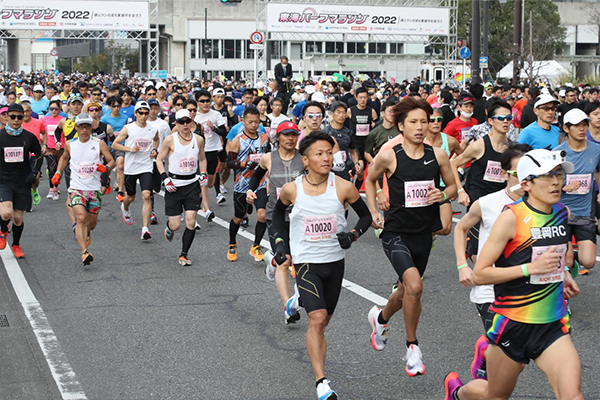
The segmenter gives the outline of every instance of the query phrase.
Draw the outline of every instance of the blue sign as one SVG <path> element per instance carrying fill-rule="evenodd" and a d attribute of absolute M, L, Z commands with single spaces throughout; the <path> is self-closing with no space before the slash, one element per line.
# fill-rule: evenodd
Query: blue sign
<path fill-rule="evenodd" d="M 159 70 L 158 73 L 159 78 L 162 79 L 167 79 L 167 75 L 168 71 L 166 70 Z"/>
<path fill-rule="evenodd" d="M 479 63 L 481 68 L 488 68 L 488 58 L 487 56 L 483 56 L 479 58 Z"/>
<path fill-rule="evenodd" d="M 150 71 L 150 77 L 153 78 L 157 78 L 158 76 L 158 72 L 154 70 Z"/>
<path fill-rule="evenodd" d="M 466 47 L 462 47 L 459 52 L 459 56 L 463 59 L 467 59 L 470 58 L 471 53 L 470 49 Z"/>

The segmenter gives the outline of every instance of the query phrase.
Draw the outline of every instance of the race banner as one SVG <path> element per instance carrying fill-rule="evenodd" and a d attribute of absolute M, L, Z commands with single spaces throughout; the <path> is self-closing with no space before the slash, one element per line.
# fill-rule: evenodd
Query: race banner
<path fill-rule="evenodd" d="M 267 30 L 271 32 L 328 33 L 376 34 L 401 35 L 444 36 L 449 35 L 449 27 L 450 13 L 448 8 L 389 7 L 375 7 L 366 5 L 362 6 L 315 4 L 287 4 L 267 3 Z"/>
<path fill-rule="evenodd" d="M 149 29 L 149 5 L 147 1 L 131 1 L 127 2 L 115 1 L 70 1 L 52 0 L 48 1 L 38 0 L 0 0 L 0 29 L 25 30 L 98 30 L 141 31 Z"/>

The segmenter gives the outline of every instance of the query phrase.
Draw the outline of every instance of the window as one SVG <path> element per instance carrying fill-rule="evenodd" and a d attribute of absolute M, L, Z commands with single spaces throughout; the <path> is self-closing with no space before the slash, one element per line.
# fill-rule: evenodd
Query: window
<path fill-rule="evenodd" d="M 354 42 L 348 42 L 347 45 L 347 53 L 354 54 L 357 52 L 356 49 L 356 43 Z"/>
<path fill-rule="evenodd" d="M 283 54 L 284 54 L 282 50 L 283 44 L 285 42 L 279 41 L 269 41 L 268 43 L 270 54 L 271 59 L 280 59 Z"/>
<path fill-rule="evenodd" d="M 367 48 L 366 43 L 362 42 L 357 42 L 356 45 L 356 53 L 366 53 Z"/>
<path fill-rule="evenodd" d="M 246 40 L 245 53 L 245 58 L 248 59 L 253 59 L 254 57 L 254 50 L 251 49 L 250 46 L 253 43 L 249 40 Z"/>
<path fill-rule="evenodd" d="M 390 43 L 390 54 L 402 54 L 403 52 L 403 44 L 401 43 Z"/>
<path fill-rule="evenodd" d="M 344 53 L 344 43 L 342 42 L 326 42 L 325 45 L 325 52 L 329 54 Z"/>
<path fill-rule="evenodd" d="M 373 42 L 369 43 L 369 53 L 372 54 L 385 54 L 386 52 L 386 43 L 380 43 Z"/>
<path fill-rule="evenodd" d="M 306 44 L 306 52 L 309 53 L 322 53 L 322 42 L 307 41 Z"/>
<path fill-rule="evenodd" d="M 197 58 L 196 47 L 197 49 L 197 40 L 195 39 L 191 39 L 190 52 L 190 58 L 195 59 L 193 58 Z"/>
<path fill-rule="evenodd" d="M 200 41 L 201 45 L 200 49 L 201 51 L 200 58 L 211 58 L 215 59 L 219 58 L 219 40 L 215 39 L 209 39 L 207 40 L 203 39 Z"/>
<path fill-rule="evenodd" d="M 223 40 L 224 52 L 224 59 L 240 59 L 242 52 L 242 40 Z"/>

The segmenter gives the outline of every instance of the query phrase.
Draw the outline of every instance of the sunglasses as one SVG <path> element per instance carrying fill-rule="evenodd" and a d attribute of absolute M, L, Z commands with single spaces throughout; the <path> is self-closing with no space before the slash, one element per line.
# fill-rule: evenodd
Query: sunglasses
<path fill-rule="evenodd" d="M 506 170 L 506 172 L 507 174 L 512 176 L 517 177 L 517 171 L 515 170 Z"/>
<path fill-rule="evenodd" d="M 177 123 L 184 125 L 190 124 L 193 121 L 190 119 L 180 119 L 182 120 L 178 120 Z"/>
<path fill-rule="evenodd" d="M 548 107 L 540 107 L 542 106 L 538 107 L 540 109 L 547 112 L 550 111 L 556 111 L 557 109 L 557 107 L 556 106 Z"/>
<path fill-rule="evenodd" d="M 99 93 L 91 93 L 92 96 L 101 96 L 102 93 L 101 92 Z"/>
<path fill-rule="evenodd" d="M 98 108 L 89 108 L 88 111 L 91 112 L 97 112 L 101 110 Z"/>
<path fill-rule="evenodd" d="M 429 120 L 430 122 L 435 123 L 439 123 L 443 121 L 443 117 L 441 116 L 437 116 L 439 117 L 430 117 Z"/>
<path fill-rule="evenodd" d="M 51 107 L 53 108 L 49 108 L 49 111 L 59 111 L 59 108 Z"/>
<path fill-rule="evenodd" d="M 201 99 L 203 100 L 198 100 L 198 103 L 209 103 L 212 101 L 209 99 Z"/>
<path fill-rule="evenodd" d="M 143 111 L 137 111 L 137 114 L 141 115 L 139 116 L 144 116 L 149 115 L 149 112 L 147 111 L 141 112 Z"/>
<path fill-rule="evenodd" d="M 197 109 L 195 108 L 188 108 L 187 110 L 190 112 L 197 112 Z"/>
<path fill-rule="evenodd" d="M 157 93 L 155 92 L 151 93 L 147 93 L 148 96 L 156 96 Z"/>
<path fill-rule="evenodd" d="M 24 116 L 22 115 L 9 114 L 10 119 L 15 120 L 15 119 L 18 120 L 23 120 Z"/>
<path fill-rule="evenodd" d="M 502 122 L 508 121 L 512 121 L 513 120 L 513 116 L 511 115 L 500 115 L 491 117 L 493 119 Z"/>
<path fill-rule="evenodd" d="M 109 106 L 112 108 L 119 107 L 120 107 L 120 104 L 113 104 Z"/>
<path fill-rule="evenodd" d="M 180 107 L 184 106 L 183 105 L 183 103 L 176 103 L 175 106 Z"/>
<path fill-rule="evenodd" d="M 551 171 L 545 174 L 539 175 L 532 175 L 528 178 L 529 180 L 538 179 L 541 181 L 550 181 L 555 177 L 559 179 L 557 180 L 563 180 L 565 175 L 564 169 L 560 169 L 556 171 Z"/>
<path fill-rule="evenodd" d="M 314 114 L 310 113 L 311 114 L 306 114 L 306 117 L 310 119 L 318 119 L 323 117 L 323 115 L 322 113 L 318 113 Z"/>

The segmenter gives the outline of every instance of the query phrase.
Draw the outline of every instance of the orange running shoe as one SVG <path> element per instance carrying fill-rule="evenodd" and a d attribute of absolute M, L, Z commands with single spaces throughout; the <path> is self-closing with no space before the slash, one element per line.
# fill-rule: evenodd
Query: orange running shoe
<path fill-rule="evenodd" d="M 15 258 L 20 259 L 26 258 L 21 248 L 20 245 L 13 245 L 11 248 L 14 254 Z"/>
<path fill-rule="evenodd" d="M 0 250 L 2 250 L 6 248 L 6 245 L 7 233 L 4 233 L 0 232 Z"/>

